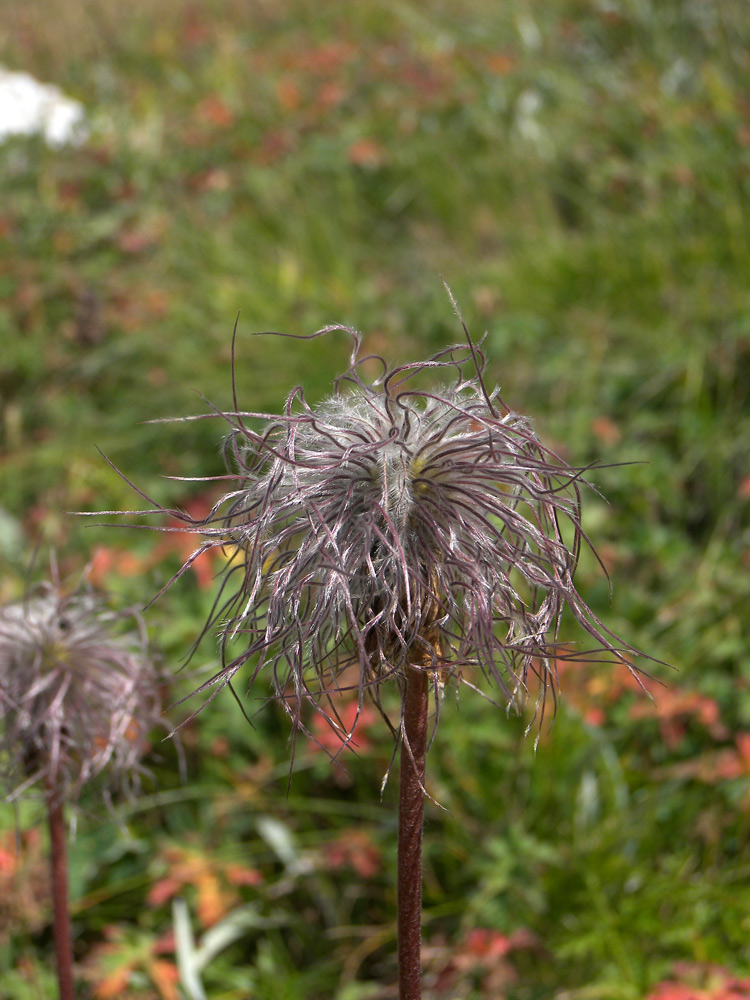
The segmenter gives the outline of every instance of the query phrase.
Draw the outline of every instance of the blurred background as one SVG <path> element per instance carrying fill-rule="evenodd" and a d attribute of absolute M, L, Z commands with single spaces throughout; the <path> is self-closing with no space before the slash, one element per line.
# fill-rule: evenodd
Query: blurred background
<path fill-rule="evenodd" d="M 4 1 L 0 5 L 0 62 L 77 100 L 69 136 L 29 126 L 0 132 L 0 599 L 15 599 L 52 546 L 72 578 L 91 562 L 91 578 L 126 603 L 146 604 L 193 549 L 193 538 L 85 524 L 67 512 L 136 509 L 145 505 L 96 449 L 156 501 L 202 513 L 217 494 L 211 486 L 162 478 L 220 474 L 221 423 L 148 424 L 158 418 L 232 407 L 231 336 L 238 315 L 236 379 L 240 407 L 277 412 L 296 383 L 319 400 L 348 361 L 349 342 L 338 334 L 308 343 L 252 335 L 265 329 L 305 335 L 332 321 L 350 324 L 393 363 L 425 357 L 463 338 L 440 277 L 450 284 L 475 339 L 486 331 L 491 377 L 512 407 L 531 416 L 541 438 L 574 465 L 598 462 L 583 521 L 613 579 L 613 592 L 592 557 L 582 563 L 578 589 L 611 629 L 676 669 L 656 666 L 652 700 L 615 667 L 566 666 L 558 715 L 545 718 L 537 751 L 527 724 L 468 694 L 447 698 L 428 762 L 428 790 L 447 812 L 428 804 L 425 852 L 425 999 L 718 1000 L 750 996 L 750 402 L 750 11 L 745 0 L 445 0 L 317 4 L 310 0 Z M 121 807 L 119 826 L 93 793 L 84 805 L 71 851 L 74 924 L 83 998 L 158 1000 L 201 997 L 176 969 L 176 927 L 211 1000 L 352 1000 L 395 997 L 395 780 L 379 793 L 393 745 L 379 718 L 364 717 L 344 772 L 308 741 L 298 740 L 290 785 L 288 725 L 260 682 L 246 702 L 250 727 L 228 691 L 181 731 L 188 778 L 181 781 L 173 744 L 156 743 L 143 796 Z M 55 994 L 41 812 L 34 802 L 0 807 L 0 996 L 5 1000 L 43 1000 Z M 189 692 L 216 663 L 210 636 L 185 671 L 178 670 L 211 607 L 217 563 L 200 562 L 147 613 L 150 630 L 175 676 L 174 699 Z M 172 711 L 175 723 L 197 705 Z"/>

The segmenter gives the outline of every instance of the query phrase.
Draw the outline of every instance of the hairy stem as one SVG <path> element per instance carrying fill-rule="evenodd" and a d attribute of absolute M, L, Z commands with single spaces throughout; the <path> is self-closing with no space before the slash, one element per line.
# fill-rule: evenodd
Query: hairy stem
<path fill-rule="evenodd" d="M 54 935 L 59 993 L 60 1000 L 75 1000 L 75 992 L 73 974 L 73 960 L 71 927 L 68 898 L 68 877 L 65 822 L 63 804 L 55 797 L 50 796 L 48 807 L 48 820 L 51 844 L 51 874 L 54 921 Z"/>
<path fill-rule="evenodd" d="M 429 686 L 427 671 L 407 667 L 403 708 L 403 721 L 400 763 L 398 856 L 398 942 L 399 1000 L 421 1000 L 422 837 L 423 833 L 425 759 L 427 741 Z"/>

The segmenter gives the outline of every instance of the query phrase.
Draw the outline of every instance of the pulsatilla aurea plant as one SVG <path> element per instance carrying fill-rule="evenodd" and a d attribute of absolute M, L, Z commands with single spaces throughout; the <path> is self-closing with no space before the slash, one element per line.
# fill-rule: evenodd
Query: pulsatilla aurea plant
<path fill-rule="evenodd" d="M 148 733 L 160 720 L 160 682 L 147 647 L 145 632 L 139 616 L 132 612 L 116 613 L 108 610 L 101 596 L 83 588 L 70 596 L 64 593 L 53 571 L 54 582 L 39 586 L 20 601 L 0 607 L 0 772 L 14 799 L 37 786 L 46 803 L 50 833 L 52 893 L 59 993 L 61 1000 L 71 1000 L 75 996 L 67 884 L 64 803 L 77 800 L 85 785 L 98 779 L 106 793 L 117 787 L 131 787 L 138 781 L 141 758 L 148 746 Z"/>
<path fill-rule="evenodd" d="M 303 705 L 310 701 L 347 743 L 354 738 L 336 711 L 332 693 L 350 689 L 353 664 L 360 707 L 367 696 L 380 707 L 381 684 L 398 685 L 401 717 L 390 720 L 400 744 L 398 931 L 400 997 L 420 997 L 421 849 L 425 762 L 431 703 L 437 721 L 441 691 L 452 679 L 475 686 L 481 673 L 495 685 L 508 706 L 519 706 L 535 674 L 542 708 L 565 647 L 557 643 L 561 616 L 566 605 L 592 641 L 588 656 L 608 655 L 630 666 L 627 648 L 606 629 L 577 593 L 573 576 L 585 536 L 581 527 L 580 470 L 570 468 L 541 444 L 526 419 L 511 411 L 486 385 L 484 352 L 469 339 L 422 362 L 390 368 L 380 356 L 361 356 L 359 334 L 336 325 L 312 336 L 343 329 L 354 338 L 350 366 L 334 383 L 333 395 L 314 407 L 297 387 L 279 416 L 238 410 L 221 414 L 230 426 L 224 449 L 235 486 L 202 521 L 171 511 L 204 539 L 177 576 L 202 552 L 216 546 L 228 547 L 230 553 L 211 623 L 219 626 L 222 667 L 200 690 L 229 682 L 246 662 L 252 665 L 250 684 L 267 668 L 296 729 L 304 729 Z M 369 381 L 363 373 L 374 368 L 379 374 Z"/>

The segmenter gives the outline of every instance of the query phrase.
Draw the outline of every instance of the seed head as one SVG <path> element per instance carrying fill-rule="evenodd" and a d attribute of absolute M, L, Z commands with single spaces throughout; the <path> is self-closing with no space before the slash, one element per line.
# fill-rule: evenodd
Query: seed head
<path fill-rule="evenodd" d="M 300 387 L 293 390 L 281 416 L 237 411 L 222 415 L 231 426 L 224 448 L 237 487 L 222 498 L 205 521 L 182 518 L 206 539 L 199 550 L 226 545 L 230 553 L 212 623 L 219 625 L 223 667 L 205 686 L 227 683 L 248 660 L 253 664 L 251 683 L 266 666 L 296 726 L 301 726 L 301 704 L 310 700 L 320 711 L 330 690 L 351 685 L 350 665 L 355 664 L 360 704 L 366 691 L 378 702 L 379 686 L 389 678 L 402 679 L 407 666 L 428 671 L 438 691 L 451 678 L 474 685 L 480 672 L 496 685 L 507 706 L 519 707 L 527 694 L 531 673 L 541 680 L 541 705 L 556 679 L 554 661 L 567 654 L 557 638 L 565 605 L 592 640 L 592 648 L 574 655 L 625 660 L 629 648 L 607 631 L 577 593 L 573 578 L 582 544 L 587 542 L 581 526 L 581 470 L 571 468 L 542 445 L 526 419 L 511 411 L 484 382 L 485 361 L 480 345 L 455 346 L 423 362 L 391 369 L 377 356 L 359 357 L 359 335 L 344 327 L 330 327 L 347 330 L 355 342 L 349 369 L 335 381 L 333 395 L 318 405 L 309 406 Z M 380 374 L 369 382 L 363 375 L 363 363 L 379 366 Z"/>
<path fill-rule="evenodd" d="M 139 760 L 146 748 L 148 733 L 159 720 L 158 678 L 149 655 L 141 621 L 135 612 L 116 614 L 106 610 L 101 598 L 86 589 L 67 597 L 56 583 L 41 585 L 21 601 L 0 608 L 0 760 L 4 777 L 14 796 L 39 783 L 47 796 L 77 799 L 83 786 L 107 768 L 107 785 L 130 784 L 137 778 Z M 124 632 L 117 624 L 126 623 Z"/>

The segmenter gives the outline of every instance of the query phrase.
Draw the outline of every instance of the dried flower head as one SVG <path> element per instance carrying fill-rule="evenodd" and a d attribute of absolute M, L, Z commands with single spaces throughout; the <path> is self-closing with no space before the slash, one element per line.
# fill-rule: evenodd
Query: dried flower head
<path fill-rule="evenodd" d="M 138 763 L 146 748 L 148 732 L 159 722 L 160 704 L 158 678 L 148 651 L 143 625 L 135 612 L 114 613 L 106 609 L 101 598 L 87 589 L 66 597 L 57 583 L 40 585 L 21 601 L 0 608 L 0 760 L 5 778 L 15 797 L 33 785 L 42 785 L 46 795 L 57 799 L 78 797 L 83 786 L 106 768 L 108 786 L 132 783 L 138 772 Z M 125 632 L 117 625 L 126 622 Z"/>
<path fill-rule="evenodd" d="M 219 624 L 223 668 L 199 690 L 228 682 L 245 662 L 253 662 L 252 682 L 266 666 L 296 726 L 301 726 L 301 705 L 308 700 L 347 738 L 352 734 L 326 702 L 326 693 L 353 685 L 346 667 L 356 663 L 359 705 L 368 691 L 378 703 L 379 686 L 389 678 L 402 679 L 406 665 L 428 672 L 438 691 L 451 677 L 473 685 L 480 671 L 499 688 L 507 705 L 517 707 L 527 695 L 529 674 L 540 677 L 542 706 L 558 658 L 567 655 L 557 639 L 565 605 L 592 640 L 592 648 L 575 657 L 605 655 L 624 661 L 629 649 L 608 632 L 579 595 L 572 579 L 585 538 L 581 525 L 581 470 L 570 468 L 541 444 L 526 419 L 511 411 L 484 382 L 485 360 L 480 345 L 455 346 L 419 363 L 389 369 L 381 357 L 359 355 L 360 339 L 354 331 L 338 326 L 319 331 L 345 330 L 354 340 L 350 368 L 335 381 L 333 396 L 312 407 L 300 387 L 293 390 L 281 416 L 243 412 L 221 414 L 231 426 L 224 448 L 237 484 L 204 520 L 182 519 L 205 539 L 180 573 L 205 549 L 226 545 L 230 554 L 211 625 Z M 380 374 L 370 382 L 363 376 L 363 366 L 377 364 Z M 443 383 L 441 389 L 427 389 L 424 376 Z"/>

